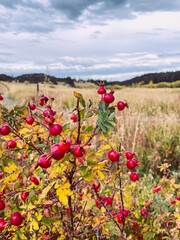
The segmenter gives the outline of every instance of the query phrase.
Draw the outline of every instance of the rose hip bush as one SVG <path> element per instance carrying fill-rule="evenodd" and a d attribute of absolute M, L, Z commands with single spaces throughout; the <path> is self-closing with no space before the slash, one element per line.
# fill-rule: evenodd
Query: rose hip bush
<path fill-rule="evenodd" d="M 62 119 L 63 114 L 53 111 L 53 100 L 45 96 L 41 96 L 38 104 L 34 103 L 15 107 L 9 111 L 2 103 L 0 107 L 0 134 L 1 140 L 0 159 L 0 239 L 51 239 L 55 240 L 70 239 L 179 239 L 180 217 L 178 212 L 180 196 L 179 187 L 174 176 L 169 179 L 165 176 L 169 166 L 165 164 L 161 168 L 165 175 L 158 183 L 153 180 L 151 174 L 143 177 L 143 173 L 138 172 L 138 166 L 142 163 L 134 153 L 124 148 L 118 137 L 112 142 L 111 134 L 117 122 L 115 113 L 120 114 L 128 107 L 127 103 L 122 101 L 115 102 L 114 91 L 107 92 L 102 83 L 97 92 L 101 98 L 97 107 L 93 106 L 92 101 L 86 102 L 80 93 L 74 92 L 74 96 L 77 101 L 76 107 L 72 111 L 68 121 L 64 123 Z M 3 95 L 0 99 L 3 103 Z"/>

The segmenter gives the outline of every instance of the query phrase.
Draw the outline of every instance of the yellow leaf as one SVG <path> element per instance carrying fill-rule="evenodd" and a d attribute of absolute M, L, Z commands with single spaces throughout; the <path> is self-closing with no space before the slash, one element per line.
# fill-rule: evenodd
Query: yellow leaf
<path fill-rule="evenodd" d="M 65 185 L 59 187 L 56 191 L 57 196 L 59 197 L 59 201 L 63 203 L 63 205 L 67 205 L 68 201 L 67 195 L 68 196 L 72 195 L 72 193 L 70 189 L 70 185 L 71 184 L 68 183 L 64 184 Z"/>
<path fill-rule="evenodd" d="M 31 132 L 31 129 L 25 128 L 23 128 L 19 130 L 20 135 L 21 134 L 25 134 Z"/>
<path fill-rule="evenodd" d="M 46 130 L 44 128 L 40 128 L 39 131 L 41 133 L 42 133 Z"/>
<path fill-rule="evenodd" d="M 17 145 L 18 148 L 22 148 L 23 144 L 22 142 L 18 141 L 16 141 Z"/>
<path fill-rule="evenodd" d="M 0 159 L 2 157 L 4 150 L 2 151 L 0 151 Z"/>
<path fill-rule="evenodd" d="M 58 240 L 63 240 L 67 238 L 63 236 L 62 236 L 61 236 L 56 239 Z"/>
<path fill-rule="evenodd" d="M 104 174 L 99 170 L 97 170 L 98 173 L 102 181 L 105 177 Z"/>
<path fill-rule="evenodd" d="M 81 94 L 76 92 L 75 90 L 74 92 L 74 96 L 77 97 L 81 97 L 82 95 Z"/>
<path fill-rule="evenodd" d="M 38 230 L 39 228 L 37 221 L 36 221 L 33 219 L 30 225 L 30 229 Z"/>
<path fill-rule="evenodd" d="M 68 199 L 64 192 L 62 188 L 58 188 L 56 191 L 57 196 L 59 197 L 59 201 L 63 203 L 63 205 L 67 205 L 68 201 Z"/>
<path fill-rule="evenodd" d="M 108 161 L 106 161 L 108 160 L 104 161 L 100 163 L 97 163 L 96 166 L 95 164 L 93 168 L 96 169 L 101 169 L 105 166 Z"/>
<path fill-rule="evenodd" d="M 8 164 L 11 166 L 7 167 L 4 167 L 4 172 L 9 173 L 11 173 L 16 170 L 17 167 L 16 166 L 14 163 Z"/>
<path fill-rule="evenodd" d="M 39 199 L 44 199 L 49 191 L 52 187 L 54 185 L 55 181 L 51 182 L 46 188 L 44 188 L 40 196 L 39 195 Z"/>
<path fill-rule="evenodd" d="M 100 150 L 103 151 L 111 148 L 112 147 L 108 144 L 104 145 L 101 145 Z"/>
<path fill-rule="evenodd" d="M 42 213 L 38 212 L 36 212 L 35 216 L 36 216 L 38 221 L 40 221 L 42 218 L 43 217 Z"/>

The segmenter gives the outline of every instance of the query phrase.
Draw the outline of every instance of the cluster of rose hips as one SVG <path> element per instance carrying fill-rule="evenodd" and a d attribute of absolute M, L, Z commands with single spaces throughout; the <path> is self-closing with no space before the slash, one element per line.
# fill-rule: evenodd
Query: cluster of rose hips
<path fill-rule="evenodd" d="M 114 94 L 114 90 L 111 90 L 108 94 L 107 92 L 105 88 L 104 89 L 104 84 L 102 83 L 100 83 L 100 86 L 98 90 L 97 89 L 97 93 L 101 95 L 101 99 L 99 103 L 101 103 L 103 101 L 109 104 L 113 102 L 114 102 L 115 99 Z M 116 106 L 117 106 L 118 110 L 122 111 L 122 109 L 123 111 L 125 107 L 128 107 L 128 104 L 126 102 L 120 101 L 119 101 Z"/>
<path fill-rule="evenodd" d="M 136 158 L 133 158 L 134 154 L 135 153 L 130 152 L 126 152 L 125 155 L 125 156 L 127 160 L 126 164 L 127 168 L 131 170 L 135 169 L 136 166 L 138 166 L 139 162 Z M 120 153 L 119 153 L 115 150 L 110 150 L 108 154 L 108 157 L 110 161 L 114 162 L 118 162 L 120 157 Z M 130 180 L 135 182 L 135 181 L 139 180 L 138 174 L 136 172 L 132 172 L 130 175 Z"/>

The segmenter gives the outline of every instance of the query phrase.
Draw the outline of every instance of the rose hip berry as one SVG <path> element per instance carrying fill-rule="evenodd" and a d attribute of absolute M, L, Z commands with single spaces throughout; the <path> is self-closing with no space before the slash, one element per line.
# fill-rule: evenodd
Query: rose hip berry
<path fill-rule="evenodd" d="M 134 155 L 134 153 L 130 152 L 126 152 L 125 155 L 127 159 L 132 159 Z"/>
<path fill-rule="evenodd" d="M 125 218 L 128 217 L 129 211 L 125 209 L 124 210 L 124 216 Z M 123 216 L 123 209 L 121 207 L 120 212 Z"/>
<path fill-rule="evenodd" d="M 103 100 L 107 103 L 112 103 L 115 99 L 114 95 L 111 93 L 106 93 L 104 96 Z"/>
<path fill-rule="evenodd" d="M 26 120 L 27 124 L 32 125 L 34 122 L 34 117 L 32 116 L 30 116 L 26 118 Z"/>
<path fill-rule="evenodd" d="M 0 210 L 4 210 L 5 208 L 5 202 L 4 201 L 0 199 Z"/>
<path fill-rule="evenodd" d="M 30 106 L 29 106 L 31 110 L 35 110 L 36 109 L 36 105 L 34 104 L 30 104 Z"/>
<path fill-rule="evenodd" d="M 98 94 L 106 94 L 106 88 L 105 90 L 104 86 L 100 86 L 100 87 L 97 91 Z"/>
<path fill-rule="evenodd" d="M 11 148 L 15 148 L 17 145 L 16 141 L 12 140 L 10 140 L 6 143 L 7 147 Z"/>
<path fill-rule="evenodd" d="M 137 225 L 137 222 L 132 222 L 133 226 L 136 227 L 137 227 L 138 223 Z"/>
<path fill-rule="evenodd" d="M 4 100 L 3 99 L 3 97 L 0 93 L 0 101 Z"/>
<path fill-rule="evenodd" d="M 9 134 L 11 131 L 10 127 L 8 125 L 4 125 L 2 126 L 1 126 L 0 130 L 0 134 L 4 136 Z"/>
<path fill-rule="evenodd" d="M 25 201 L 29 195 L 29 192 L 24 192 L 23 194 L 22 192 L 21 198 L 24 202 Z"/>
<path fill-rule="evenodd" d="M 137 173 L 133 172 L 130 174 L 130 180 L 135 182 L 135 181 L 139 180 L 138 175 Z"/>
<path fill-rule="evenodd" d="M 63 158 L 65 154 L 66 153 L 60 150 L 60 145 L 59 144 L 55 144 L 53 145 L 52 145 L 50 149 L 50 154 L 51 152 L 52 156 L 55 160 L 59 160 Z"/>
<path fill-rule="evenodd" d="M 123 217 L 121 213 L 117 215 L 117 218 L 119 223 L 123 223 Z"/>
<path fill-rule="evenodd" d="M 126 164 L 128 168 L 128 169 L 132 170 L 136 167 L 136 163 L 137 162 L 133 161 L 133 159 L 129 159 Z"/>
<path fill-rule="evenodd" d="M 46 104 L 48 100 L 49 99 L 45 96 L 42 96 L 40 99 L 39 104 L 42 106 Z"/>
<path fill-rule="evenodd" d="M 60 142 L 59 145 L 61 151 L 64 152 L 68 151 L 70 149 L 71 145 L 72 144 L 68 141 L 64 140 Z"/>
<path fill-rule="evenodd" d="M 112 162 L 117 162 L 119 159 L 119 153 L 115 150 L 111 150 L 110 152 L 109 150 L 108 157 Z"/>
<path fill-rule="evenodd" d="M 44 154 L 40 156 L 38 161 L 38 165 L 42 168 L 46 169 L 50 167 L 51 165 L 51 157 L 46 154 Z"/>
<path fill-rule="evenodd" d="M 141 215 L 144 216 L 148 214 L 146 213 L 148 213 L 146 209 L 142 208 L 141 211 Z"/>
<path fill-rule="evenodd" d="M 30 180 L 32 182 L 36 185 L 39 185 L 39 180 L 35 177 L 31 177 Z"/>
<path fill-rule="evenodd" d="M 16 226 L 20 226 L 22 224 L 23 220 L 23 219 L 22 215 L 18 212 L 14 212 L 11 216 L 10 221 L 12 222 L 10 223 Z"/>
<path fill-rule="evenodd" d="M 125 103 L 121 101 L 120 100 L 117 104 L 118 111 L 119 109 L 120 111 L 124 110 L 125 107 L 127 107 L 127 103 Z"/>
<path fill-rule="evenodd" d="M 49 131 L 50 135 L 55 136 L 59 135 L 62 131 L 62 126 L 59 124 L 53 124 L 49 127 Z"/>
<path fill-rule="evenodd" d="M 73 120 L 73 122 L 77 122 L 77 119 L 75 114 L 74 113 L 71 117 L 71 120 Z"/>
<path fill-rule="evenodd" d="M 54 123 L 55 119 L 52 115 L 50 116 L 45 117 L 45 123 L 49 125 L 52 125 Z"/>
<path fill-rule="evenodd" d="M 85 153 L 85 149 L 82 147 L 78 145 L 73 149 L 73 153 L 75 157 L 82 157 Z"/>
<path fill-rule="evenodd" d="M 176 198 L 179 202 L 180 200 L 180 196 L 177 196 Z"/>
<path fill-rule="evenodd" d="M 3 221 L 1 222 L 0 223 L 0 231 L 3 231 L 5 227 L 5 222 Z"/>
<path fill-rule="evenodd" d="M 46 108 L 43 112 L 44 117 L 50 116 L 50 115 L 54 116 L 55 114 L 55 112 L 50 108 Z"/>

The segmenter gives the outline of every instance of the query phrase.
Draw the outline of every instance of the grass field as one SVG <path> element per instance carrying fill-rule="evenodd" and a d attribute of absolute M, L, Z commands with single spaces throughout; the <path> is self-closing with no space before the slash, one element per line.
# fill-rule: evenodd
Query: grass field
<path fill-rule="evenodd" d="M 143 172 L 148 172 L 150 168 L 155 174 L 160 170 L 156 167 L 165 161 L 169 162 L 174 170 L 178 169 L 178 162 L 180 158 L 180 88 L 159 88 L 155 89 L 145 88 L 123 88 L 123 89 L 115 91 L 115 101 L 123 100 L 127 100 L 130 107 L 122 112 L 117 112 L 118 125 L 112 134 L 114 139 L 118 136 L 120 141 L 125 149 L 131 151 L 136 151 L 139 159 L 143 163 L 141 167 Z M 39 96 L 37 96 L 37 88 L 35 84 L 6 83 L 8 89 L 11 102 L 20 103 L 33 102 L 43 94 L 55 98 L 53 108 L 60 112 L 64 112 L 64 119 L 70 118 L 69 112 L 75 107 L 76 101 L 73 95 L 73 90 L 83 94 L 86 103 L 91 99 L 95 106 L 100 100 L 95 88 L 85 88 L 85 86 L 78 86 L 81 88 L 73 88 L 62 85 L 50 85 L 40 84 Z"/>

